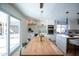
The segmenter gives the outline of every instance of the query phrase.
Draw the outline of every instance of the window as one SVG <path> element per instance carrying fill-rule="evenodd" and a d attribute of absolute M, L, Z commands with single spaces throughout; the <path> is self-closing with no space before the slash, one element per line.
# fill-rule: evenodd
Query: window
<path fill-rule="evenodd" d="M 20 20 L 18 20 L 18 19 L 11 16 L 1 11 L 0 12 L 0 56 L 9 55 L 20 45 Z"/>
<path fill-rule="evenodd" d="M 66 33 L 67 31 L 67 25 L 57 25 L 57 27 L 56 32 L 61 33 Z"/>
<path fill-rule="evenodd" d="M 57 29 L 56 32 L 61 32 L 61 25 L 57 25 Z"/>

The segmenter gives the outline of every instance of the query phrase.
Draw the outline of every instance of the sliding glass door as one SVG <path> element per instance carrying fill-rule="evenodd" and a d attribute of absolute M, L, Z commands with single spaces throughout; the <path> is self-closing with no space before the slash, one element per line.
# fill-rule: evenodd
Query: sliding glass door
<path fill-rule="evenodd" d="M 13 51 L 14 53 L 15 49 L 19 47 L 20 45 L 20 20 L 18 20 L 18 19 L 7 14 L 1 11 L 0 12 L 0 56 L 11 55 Z"/>
<path fill-rule="evenodd" d="M 12 53 L 19 45 L 20 47 L 20 20 L 17 19 L 13 17 L 10 17 L 10 53 Z"/>
<path fill-rule="evenodd" d="M 7 49 L 8 45 L 7 47 L 7 40 L 8 36 L 7 38 L 8 31 L 7 29 L 8 29 L 7 25 L 8 15 L 5 13 L 1 11 L 0 12 L 0 56 L 7 55 L 8 52 L 7 51 L 8 47 Z"/>

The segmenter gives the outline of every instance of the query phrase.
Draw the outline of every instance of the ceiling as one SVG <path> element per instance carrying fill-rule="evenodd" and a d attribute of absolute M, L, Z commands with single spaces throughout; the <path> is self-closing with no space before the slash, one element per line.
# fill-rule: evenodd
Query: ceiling
<path fill-rule="evenodd" d="M 37 19 L 44 20 L 49 20 L 62 19 L 66 19 L 66 17 L 75 18 L 77 17 L 77 13 L 79 12 L 79 4 L 75 3 L 44 3 L 44 5 L 42 9 L 41 9 L 40 8 L 40 3 L 14 3 L 16 4 L 12 4 L 26 16 L 32 17 Z M 70 13 L 66 14 L 67 10 L 69 12 Z M 41 14 L 41 10 L 44 12 L 42 13 Z"/>

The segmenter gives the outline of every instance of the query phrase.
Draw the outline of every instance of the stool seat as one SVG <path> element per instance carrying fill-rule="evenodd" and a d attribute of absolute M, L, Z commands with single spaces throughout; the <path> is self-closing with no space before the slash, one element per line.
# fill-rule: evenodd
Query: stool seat
<path fill-rule="evenodd" d="M 72 39 L 74 40 L 69 40 L 69 43 L 74 45 L 79 46 L 79 39 Z"/>

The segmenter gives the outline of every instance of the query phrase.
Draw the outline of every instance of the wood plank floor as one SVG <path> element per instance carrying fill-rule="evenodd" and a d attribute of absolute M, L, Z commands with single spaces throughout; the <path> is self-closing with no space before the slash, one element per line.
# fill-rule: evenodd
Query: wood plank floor
<path fill-rule="evenodd" d="M 42 37 L 42 41 L 41 42 L 40 37 L 34 37 L 29 43 L 26 47 L 27 48 L 23 48 L 21 52 L 21 55 L 64 55 L 63 52 L 60 51 L 55 45 L 56 44 L 54 44 L 50 41 L 49 41 L 47 37 Z"/>

